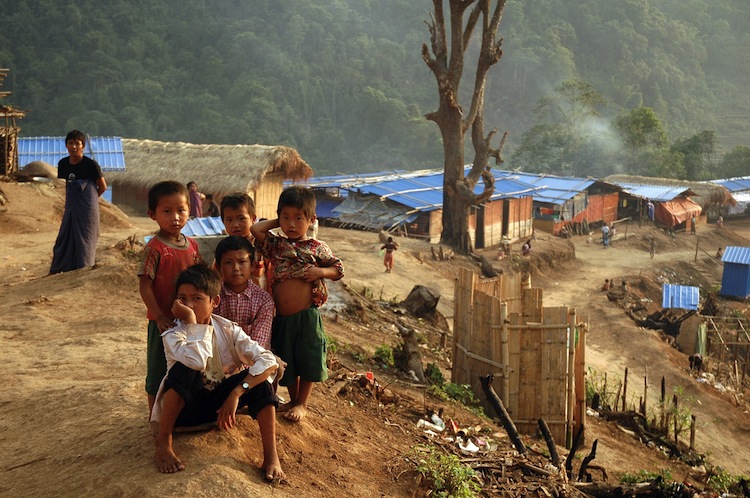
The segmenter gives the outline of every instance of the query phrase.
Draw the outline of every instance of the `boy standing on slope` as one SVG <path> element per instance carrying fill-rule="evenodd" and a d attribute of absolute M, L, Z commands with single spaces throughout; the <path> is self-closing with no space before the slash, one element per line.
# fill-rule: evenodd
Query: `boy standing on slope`
<path fill-rule="evenodd" d="M 251 226 L 251 231 L 262 254 L 271 261 L 272 273 L 272 294 L 278 315 L 274 318 L 272 330 L 272 344 L 274 352 L 287 362 L 286 373 L 279 383 L 288 387 L 290 402 L 282 406 L 279 411 L 284 412 L 284 418 L 296 422 L 306 415 L 308 402 L 314 383 L 327 379 L 326 357 L 327 349 L 325 333 L 318 308 L 327 301 L 327 290 L 324 279 L 338 280 L 344 276 L 343 264 L 324 242 L 308 237 L 307 230 L 315 220 L 315 197 L 311 190 L 295 186 L 284 189 L 280 196 L 277 209 L 278 218 L 259 222 Z M 270 230 L 280 227 L 286 236 L 275 235 Z"/>
<path fill-rule="evenodd" d="M 166 372 L 166 359 L 160 334 L 173 326 L 172 303 L 174 298 L 175 282 L 180 273 L 187 268 L 202 261 L 197 242 L 181 233 L 189 217 L 189 195 L 185 185 L 175 181 L 163 181 L 152 186 L 148 194 L 148 215 L 159 224 L 159 230 L 143 249 L 141 265 L 138 270 L 140 294 L 147 308 L 148 327 L 146 388 L 150 415 L 160 383 Z"/>
<path fill-rule="evenodd" d="M 170 473 L 185 470 L 185 465 L 174 452 L 172 444 L 172 433 L 175 427 L 191 427 L 217 421 L 220 429 L 229 430 L 235 425 L 237 408 L 247 406 L 249 414 L 258 421 L 264 456 L 262 467 L 267 480 L 284 478 L 276 449 L 275 412 L 278 400 L 270 383 L 278 368 L 274 355 L 254 341 L 236 324 L 212 313 L 219 303 L 220 280 L 217 274 L 204 265 L 194 265 L 181 273 L 176 283 L 176 297 L 172 309 L 178 324 L 162 334 L 168 365 L 168 372 L 161 383 L 152 415 L 152 422 L 158 423 L 159 429 L 156 438 L 156 464 L 161 472 Z"/>

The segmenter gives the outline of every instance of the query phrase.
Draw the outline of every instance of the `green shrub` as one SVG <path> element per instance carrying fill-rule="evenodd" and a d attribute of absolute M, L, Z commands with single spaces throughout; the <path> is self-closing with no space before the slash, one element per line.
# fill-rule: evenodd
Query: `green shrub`
<path fill-rule="evenodd" d="M 380 345 L 376 350 L 372 357 L 373 360 L 378 364 L 386 368 L 390 368 L 394 366 L 395 362 L 393 349 L 389 346 L 385 345 Z"/>
<path fill-rule="evenodd" d="M 474 470 L 467 466 L 461 464 L 459 458 L 452 454 L 447 455 L 439 453 L 433 446 L 419 446 L 412 449 L 413 459 L 416 465 L 416 470 L 428 481 L 434 497 L 449 498 L 469 498 L 476 497 L 481 489 Z"/>

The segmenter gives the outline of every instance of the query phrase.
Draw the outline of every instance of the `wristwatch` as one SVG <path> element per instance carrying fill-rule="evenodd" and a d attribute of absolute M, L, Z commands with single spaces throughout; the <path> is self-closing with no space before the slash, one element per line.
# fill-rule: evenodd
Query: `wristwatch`
<path fill-rule="evenodd" d="M 246 390 L 246 391 L 250 389 L 250 385 L 246 382 L 244 382 L 240 385 L 242 385 L 242 388 Z"/>

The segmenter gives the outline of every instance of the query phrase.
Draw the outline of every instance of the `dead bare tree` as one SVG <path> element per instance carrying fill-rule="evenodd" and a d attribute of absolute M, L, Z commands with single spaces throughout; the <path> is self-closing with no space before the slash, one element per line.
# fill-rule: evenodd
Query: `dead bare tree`
<path fill-rule="evenodd" d="M 494 191 L 494 178 L 490 172 L 489 159 L 494 157 L 496 164 L 502 163 L 501 152 L 507 138 L 507 132 L 502 135 L 497 148 L 491 147 L 491 140 L 498 130 L 494 129 L 485 135 L 484 130 L 484 104 L 486 79 L 489 69 L 500 60 L 503 53 L 501 47 L 503 41 L 497 34 L 507 0 L 448 0 L 449 16 L 447 27 L 443 0 L 433 0 L 434 13 L 428 23 L 431 46 L 422 45 L 422 57 L 436 79 L 439 96 L 439 106 L 437 110 L 424 116 L 438 125 L 443 139 L 444 155 L 444 186 L 441 242 L 453 248 L 457 253 L 466 254 L 472 250 L 468 229 L 468 222 L 471 206 L 480 204 L 490 198 Z M 467 114 L 459 102 L 459 89 L 464 70 L 464 58 L 476 28 L 481 29 L 481 45 L 477 61 L 472 98 Z M 464 146 L 466 132 L 470 129 L 474 153 L 474 159 L 468 175 L 464 175 Z M 474 188 L 481 177 L 485 187 L 480 194 L 474 194 Z M 463 21 L 468 10 L 468 18 Z"/>

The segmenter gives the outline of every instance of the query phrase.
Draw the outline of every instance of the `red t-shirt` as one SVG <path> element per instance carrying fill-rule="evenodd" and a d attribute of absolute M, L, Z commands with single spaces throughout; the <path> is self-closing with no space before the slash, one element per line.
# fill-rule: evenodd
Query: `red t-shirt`
<path fill-rule="evenodd" d="M 171 309 L 175 294 L 175 284 L 178 277 L 181 272 L 191 266 L 203 262 L 198 246 L 196 241 L 183 235 L 188 243 L 181 247 L 161 239 L 157 236 L 153 237 L 143 249 L 141 264 L 138 271 L 138 276 L 147 275 L 153 280 L 152 288 L 160 309 L 165 316 L 173 318 Z M 156 320 L 149 310 L 146 315 L 149 320 Z"/>

